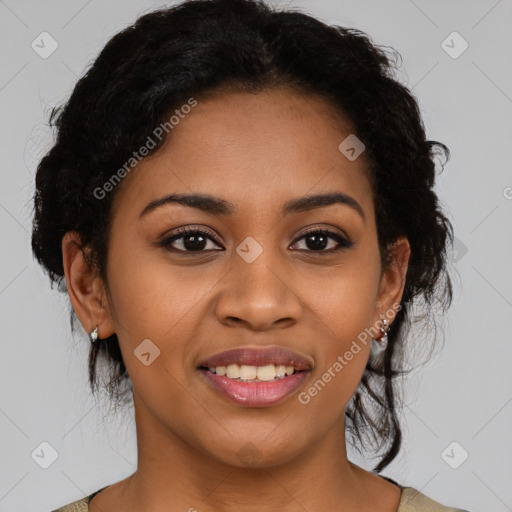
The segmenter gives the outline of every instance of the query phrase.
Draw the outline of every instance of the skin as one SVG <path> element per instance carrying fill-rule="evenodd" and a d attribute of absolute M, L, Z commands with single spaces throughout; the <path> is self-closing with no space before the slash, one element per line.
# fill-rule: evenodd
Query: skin
<path fill-rule="evenodd" d="M 346 510 L 396 512 L 400 499 L 399 487 L 347 461 L 344 410 L 360 382 L 370 351 L 370 339 L 353 358 L 307 405 L 300 404 L 296 393 L 275 406 L 253 409 L 235 404 L 211 389 L 198 373 L 197 366 L 206 357 L 235 347 L 277 345 L 295 350 L 313 362 L 314 369 L 298 392 L 306 390 L 347 350 L 363 329 L 380 325 L 380 317 L 401 302 L 410 249 L 404 237 L 393 247 L 394 261 L 387 269 L 381 268 L 372 195 L 364 154 L 350 162 L 337 147 L 353 130 L 349 122 L 334 114 L 332 106 L 323 100 L 284 89 L 274 89 L 256 94 L 224 93 L 197 100 L 198 104 L 174 129 L 166 144 L 125 178 L 115 196 L 107 268 L 108 289 L 96 270 L 86 265 L 76 233 L 67 233 L 62 244 L 67 285 L 74 309 L 88 333 L 98 325 L 100 339 L 117 332 L 126 367 L 133 383 L 139 466 L 133 475 L 96 495 L 89 506 L 91 511 L 179 510 L 220 511 L 304 511 Z M 166 204 L 139 218 L 147 204 L 170 193 L 210 193 L 234 204 L 238 210 L 232 215 L 216 215 L 178 204 Z M 282 217 L 281 206 L 292 198 L 333 191 L 342 192 L 357 200 L 366 218 L 342 203 Z M 219 241 L 208 240 L 202 252 L 178 253 L 157 243 L 180 225 L 209 230 Z M 302 235 L 310 228 L 324 228 L 349 238 L 353 245 L 323 257 Z M 236 247 L 249 235 L 263 247 L 263 253 L 250 265 L 236 253 Z M 151 339 L 161 354 L 147 367 L 133 353 L 144 339 Z M 249 462 L 238 454 L 249 441 L 255 454 Z M 184 238 L 174 241 L 171 247 L 185 252 Z M 339 245 L 332 238 L 324 252 Z"/>

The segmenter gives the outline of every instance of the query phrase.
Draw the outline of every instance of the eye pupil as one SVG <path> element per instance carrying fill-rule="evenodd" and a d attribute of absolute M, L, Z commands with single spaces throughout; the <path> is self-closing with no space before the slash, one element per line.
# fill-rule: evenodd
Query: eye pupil
<path fill-rule="evenodd" d="M 204 249 L 206 243 L 206 239 L 203 235 L 197 234 L 195 235 L 187 235 L 183 237 L 183 245 L 187 250 L 192 251 L 200 251 Z M 192 242 L 187 242 L 190 241 Z"/>
<path fill-rule="evenodd" d="M 306 245 L 307 245 L 309 249 L 316 250 L 322 250 L 326 247 L 328 242 L 328 238 L 326 235 L 322 234 L 311 234 L 306 237 Z M 308 243 L 309 240 L 312 240 L 312 244 Z"/>

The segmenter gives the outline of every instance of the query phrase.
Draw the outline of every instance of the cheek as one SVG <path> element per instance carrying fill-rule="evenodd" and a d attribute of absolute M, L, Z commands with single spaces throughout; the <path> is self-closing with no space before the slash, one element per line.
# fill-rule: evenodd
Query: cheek
<path fill-rule="evenodd" d="M 316 286 L 311 285 L 308 294 L 308 301 L 314 308 L 315 312 L 322 321 L 324 333 L 334 341 L 329 344 L 329 351 L 336 344 L 341 351 L 344 344 L 357 337 L 360 332 L 371 326 L 374 320 L 376 303 L 378 295 L 380 271 L 380 266 L 376 257 L 371 255 L 357 255 L 330 272 L 326 279 L 316 281 Z"/>
<path fill-rule="evenodd" d="M 109 285 L 115 315 L 122 332 L 126 330 L 132 342 L 152 336 L 163 344 L 171 333 L 187 324 L 187 317 L 211 286 L 207 278 L 200 273 L 189 268 L 170 265 L 160 249 L 149 248 L 139 241 L 137 245 L 123 244 L 119 235 L 112 239 L 108 265 Z"/>
<path fill-rule="evenodd" d="M 371 273 L 363 275 L 351 274 L 343 278 L 332 281 L 327 293 L 315 299 L 315 304 L 321 306 L 315 311 L 321 321 L 317 330 L 318 335 L 315 360 L 316 370 L 309 384 L 298 397 L 298 401 L 307 409 L 305 420 L 313 419 L 317 429 L 321 423 L 323 428 L 328 429 L 337 421 L 357 389 L 366 367 L 371 347 L 371 338 L 366 330 L 372 326 L 375 309 L 376 284 Z"/>
<path fill-rule="evenodd" d="M 329 401 L 337 401 L 346 404 L 356 389 L 362 376 L 368 359 L 371 346 L 371 337 L 364 331 L 372 325 L 374 309 L 371 299 L 371 295 L 361 296 L 350 294 L 345 297 L 333 297 L 333 301 L 325 312 L 322 321 L 324 322 L 323 335 L 319 340 L 317 359 L 317 377 L 322 381 L 319 385 L 320 389 L 329 388 L 324 398 Z"/>
<path fill-rule="evenodd" d="M 373 326 L 375 315 L 375 306 L 378 292 L 380 272 L 380 263 L 374 251 L 362 251 L 358 258 L 353 258 L 335 272 L 324 286 L 322 294 L 318 291 L 310 294 L 310 303 L 315 305 L 315 315 L 320 321 L 318 328 L 317 373 L 316 377 L 320 380 L 317 391 L 312 390 L 312 394 L 318 393 L 323 395 L 319 401 L 326 402 L 333 406 L 346 405 L 357 388 L 366 366 L 371 348 L 371 337 L 368 333 L 368 329 Z"/>
<path fill-rule="evenodd" d="M 124 361 L 134 386 L 142 393 L 151 395 L 153 386 L 159 389 L 156 396 L 171 395 L 182 387 L 178 384 L 187 381 L 186 369 L 190 365 L 191 345 L 205 315 L 209 295 L 218 278 L 213 272 L 201 271 L 192 267 L 170 265 L 165 256 L 140 245 L 121 244 L 122 236 L 111 240 L 108 271 L 112 314 Z"/>

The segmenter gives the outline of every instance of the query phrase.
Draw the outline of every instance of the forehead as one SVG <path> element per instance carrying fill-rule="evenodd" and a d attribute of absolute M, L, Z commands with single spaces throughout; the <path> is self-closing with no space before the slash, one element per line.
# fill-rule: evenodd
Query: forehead
<path fill-rule="evenodd" d="M 223 197 L 236 204 L 253 208 L 263 203 L 267 209 L 272 201 L 280 208 L 284 198 L 335 190 L 355 196 L 360 203 L 366 203 L 366 210 L 370 209 L 371 190 L 367 174 L 367 163 L 364 153 L 352 162 L 337 148 L 354 130 L 352 124 L 329 102 L 317 96 L 301 94 L 286 88 L 281 88 L 255 93 L 216 93 L 197 98 L 197 104 L 175 124 L 167 140 L 157 153 L 143 160 L 129 177 L 126 189 L 120 201 L 133 205 L 138 202 L 149 201 L 171 192 L 206 193 Z"/>

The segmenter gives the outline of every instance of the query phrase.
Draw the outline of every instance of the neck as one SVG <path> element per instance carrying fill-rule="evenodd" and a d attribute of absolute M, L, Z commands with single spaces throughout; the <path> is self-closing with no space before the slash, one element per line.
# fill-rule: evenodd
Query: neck
<path fill-rule="evenodd" d="M 284 463 L 267 467 L 239 467 L 227 464 L 195 448 L 167 429 L 144 409 L 144 404 L 134 396 L 137 431 L 138 461 L 137 471 L 126 480 L 121 499 L 126 499 L 126 510 L 144 510 L 150 512 L 164 509 L 175 510 L 210 512 L 233 512 L 242 509 L 246 512 L 269 512 L 278 509 L 283 512 L 305 510 L 312 512 L 324 510 L 367 510 L 360 507 L 369 493 L 368 484 L 376 490 L 386 491 L 389 498 L 390 485 L 396 489 L 388 510 L 396 511 L 399 499 L 398 488 L 383 479 L 365 471 L 347 460 L 344 418 L 343 414 L 329 432 L 307 451 Z M 385 510 L 377 507 L 372 510 Z"/>

